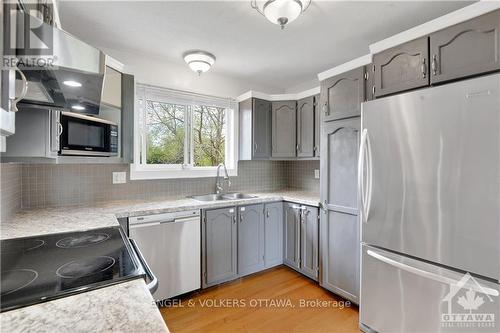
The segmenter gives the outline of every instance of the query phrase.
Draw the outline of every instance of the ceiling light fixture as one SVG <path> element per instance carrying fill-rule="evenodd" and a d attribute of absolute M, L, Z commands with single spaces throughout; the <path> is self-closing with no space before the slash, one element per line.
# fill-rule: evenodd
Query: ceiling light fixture
<path fill-rule="evenodd" d="M 63 81 L 63 84 L 67 85 L 65 86 L 74 87 L 81 87 L 82 85 L 82 84 L 76 81 L 70 80 L 66 80 L 68 81 Z"/>
<path fill-rule="evenodd" d="M 185 61 L 192 70 L 200 75 L 200 74 L 209 70 L 214 64 L 216 59 L 214 55 L 208 52 L 203 51 L 199 50 L 194 50 L 192 51 L 188 51 L 183 54 L 183 57 Z"/>
<path fill-rule="evenodd" d="M 307 10 L 312 0 L 269 0 L 265 1 L 253 0 L 251 2 L 251 6 L 255 9 L 272 23 L 280 25 L 281 29 L 284 29 L 285 25 L 293 21 L 298 18 L 298 16 Z"/>

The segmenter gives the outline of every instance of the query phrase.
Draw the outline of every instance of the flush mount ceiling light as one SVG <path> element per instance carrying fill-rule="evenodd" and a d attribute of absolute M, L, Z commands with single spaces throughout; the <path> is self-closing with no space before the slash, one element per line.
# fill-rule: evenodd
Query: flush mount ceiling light
<path fill-rule="evenodd" d="M 285 25 L 297 19 L 300 14 L 306 11 L 310 4 L 312 0 L 270 0 L 264 1 L 252 0 L 251 3 L 252 8 L 256 9 L 259 13 L 266 17 L 272 23 L 280 25 L 281 29 L 284 29 Z"/>
<path fill-rule="evenodd" d="M 208 71 L 215 62 L 216 59 L 214 55 L 208 52 L 197 50 L 188 51 L 183 54 L 183 57 L 185 61 L 192 70 L 200 75 L 202 73 Z"/>

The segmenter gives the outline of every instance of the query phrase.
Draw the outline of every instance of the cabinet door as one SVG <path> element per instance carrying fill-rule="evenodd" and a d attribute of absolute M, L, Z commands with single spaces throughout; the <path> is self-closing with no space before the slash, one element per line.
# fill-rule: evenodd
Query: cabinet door
<path fill-rule="evenodd" d="M 252 134 L 253 141 L 252 154 L 252 159 L 266 159 L 270 158 L 271 154 L 271 102 L 254 98 L 252 104 L 253 115 Z"/>
<path fill-rule="evenodd" d="M 297 102 L 297 157 L 314 157 L 314 129 L 315 125 L 314 110 L 314 98 L 315 97 L 312 96 L 302 99 Z"/>
<path fill-rule="evenodd" d="M 305 206 L 305 210 L 302 210 L 301 231 L 301 258 L 300 260 L 302 273 L 315 280 L 318 279 L 318 236 L 319 232 L 318 213 L 318 209 L 315 207 Z"/>
<path fill-rule="evenodd" d="M 430 35 L 431 71 L 431 83 L 436 83 L 500 69 L 500 10 L 493 12 L 453 26 L 437 32 Z"/>
<path fill-rule="evenodd" d="M 327 289 L 358 303 L 359 287 L 359 223 L 358 212 L 357 167 L 361 122 L 359 117 L 353 119 L 324 123 L 321 169 L 322 180 L 321 185 L 321 196 L 323 212 L 321 218 L 321 275 L 320 284 Z"/>
<path fill-rule="evenodd" d="M 321 105 L 323 116 L 323 121 L 328 121 L 356 116 L 360 115 L 361 109 L 361 104 L 364 100 L 364 68 L 361 67 L 325 80 L 321 82 Z"/>
<path fill-rule="evenodd" d="M 375 68 L 375 96 L 377 97 L 403 91 L 425 86 L 429 84 L 428 65 L 428 37 L 423 37 L 384 51 L 373 56 L 373 61 Z"/>
<path fill-rule="evenodd" d="M 314 137 L 314 156 L 316 157 L 320 157 L 320 150 L 321 128 L 321 119 L 320 96 L 319 94 L 314 96 L 314 116 L 315 120 Z"/>
<path fill-rule="evenodd" d="M 239 223 L 238 228 L 238 272 L 239 276 L 243 276 L 262 270 L 264 267 L 264 219 L 263 204 L 253 205 L 238 208 Z"/>
<path fill-rule="evenodd" d="M 264 224 L 265 242 L 264 248 L 265 252 L 265 268 L 272 267 L 283 263 L 283 206 L 282 202 L 276 202 L 276 203 L 265 204 L 265 220 Z"/>
<path fill-rule="evenodd" d="M 206 211 L 203 226 L 203 238 L 204 242 L 203 246 L 204 256 L 204 272 L 205 278 L 203 279 L 205 287 L 231 280 L 237 277 L 237 235 L 236 214 L 235 207 L 230 208 L 225 208 Z"/>
<path fill-rule="evenodd" d="M 106 66 L 105 71 L 101 102 L 116 107 L 121 108 L 122 90 L 122 74 L 110 67 Z"/>
<path fill-rule="evenodd" d="M 299 269 L 300 250 L 300 228 L 299 224 L 300 220 L 300 210 L 295 207 L 299 205 L 286 202 L 283 204 L 284 208 L 284 253 L 285 251 L 284 259 L 284 263 L 289 266 L 295 269 Z"/>
<path fill-rule="evenodd" d="M 365 66 L 365 83 L 364 81 L 365 89 L 365 101 L 369 101 L 374 99 L 374 75 L 375 77 L 374 70 L 374 64 L 370 64 Z"/>
<path fill-rule="evenodd" d="M 277 157 L 288 158 L 296 156 L 296 101 L 285 101 L 283 102 L 272 102 L 272 157 Z"/>

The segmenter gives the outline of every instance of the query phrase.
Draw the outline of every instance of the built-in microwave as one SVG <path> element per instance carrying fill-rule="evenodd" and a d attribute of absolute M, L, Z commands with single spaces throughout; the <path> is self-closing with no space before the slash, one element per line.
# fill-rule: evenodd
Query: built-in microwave
<path fill-rule="evenodd" d="M 118 124 L 107 120 L 72 112 L 61 112 L 59 134 L 60 132 L 60 155 L 93 156 L 118 156 Z"/>

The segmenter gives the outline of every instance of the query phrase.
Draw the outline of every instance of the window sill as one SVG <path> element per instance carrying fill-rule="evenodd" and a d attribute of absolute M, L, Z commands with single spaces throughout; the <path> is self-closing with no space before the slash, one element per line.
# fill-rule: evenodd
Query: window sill
<path fill-rule="evenodd" d="M 142 166 L 134 164 L 130 164 L 130 180 L 142 180 L 165 179 L 172 179 L 195 178 L 211 178 L 216 177 L 217 173 L 217 167 L 212 167 L 192 169 L 185 169 L 149 168 Z M 237 176 L 237 168 L 233 169 L 229 169 L 227 170 L 230 177 Z M 220 174 L 222 176 L 224 176 L 224 171 L 221 167 Z"/>

